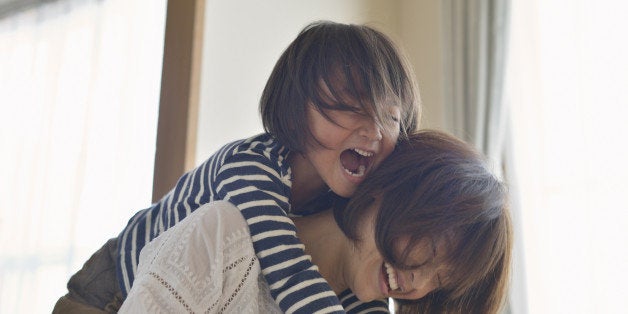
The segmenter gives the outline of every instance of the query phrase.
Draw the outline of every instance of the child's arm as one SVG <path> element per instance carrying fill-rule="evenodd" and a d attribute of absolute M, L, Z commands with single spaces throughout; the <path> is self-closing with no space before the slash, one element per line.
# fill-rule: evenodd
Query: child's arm
<path fill-rule="evenodd" d="M 287 165 L 283 165 L 285 159 L 274 160 L 275 156 L 267 150 L 258 152 L 251 150 L 234 154 L 217 172 L 215 184 L 218 198 L 226 200 L 237 206 L 248 224 L 254 248 L 264 275 L 271 289 L 271 295 L 283 311 L 287 313 L 344 313 L 338 298 L 320 274 L 317 267 L 313 265 L 309 256 L 305 254 L 303 245 L 296 236 L 296 229 L 291 219 L 288 218 L 286 213 L 289 209 L 290 175 Z"/>
<path fill-rule="evenodd" d="M 351 290 L 347 289 L 339 295 L 340 300 L 347 314 L 356 313 L 382 314 L 386 314 L 390 313 L 387 300 L 376 300 L 366 303 L 359 300 Z"/>

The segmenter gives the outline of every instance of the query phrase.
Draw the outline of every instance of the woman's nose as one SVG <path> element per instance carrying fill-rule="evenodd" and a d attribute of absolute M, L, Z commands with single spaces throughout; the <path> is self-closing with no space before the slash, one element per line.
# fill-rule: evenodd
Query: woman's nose
<path fill-rule="evenodd" d="M 410 295 L 412 299 L 419 299 L 423 297 L 438 288 L 437 278 L 436 275 L 431 272 L 418 270 L 413 271 L 409 271 L 406 277 L 407 283 L 407 291 L 406 292 Z"/>

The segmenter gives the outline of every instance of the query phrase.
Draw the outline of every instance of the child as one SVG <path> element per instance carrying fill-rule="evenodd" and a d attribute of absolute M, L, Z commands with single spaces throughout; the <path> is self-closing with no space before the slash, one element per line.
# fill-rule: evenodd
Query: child
<path fill-rule="evenodd" d="M 295 226 L 286 214 L 303 215 L 298 209 L 311 202 L 324 202 L 329 190 L 343 197 L 351 196 L 359 183 L 391 153 L 399 137 L 416 130 L 420 113 L 418 92 L 410 68 L 387 36 L 369 27 L 318 21 L 306 27 L 284 52 L 276 64 L 261 97 L 260 109 L 266 133 L 226 145 L 198 167 L 181 177 L 175 188 L 154 205 L 137 213 L 118 237 L 116 261 L 117 278 L 124 298 L 132 286 L 140 252 L 148 242 L 183 219 L 200 206 L 215 200 L 229 201 L 239 209 L 249 227 L 254 248 L 264 276 L 268 283 L 274 300 L 284 312 L 342 312 L 338 298 L 311 262 L 295 233 Z M 82 299 L 78 292 L 71 290 L 67 298 Z"/>
<path fill-rule="evenodd" d="M 293 218 L 299 237 L 321 273 L 345 304 L 347 299 L 342 292 L 350 289 L 363 302 L 391 297 L 397 302 L 397 313 L 497 313 L 503 305 L 509 276 L 512 236 L 505 186 L 488 170 L 484 158 L 469 145 L 443 132 L 424 131 L 410 135 L 408 140 L 401 140 L 397 148 L 359 187 L 348 203 L 344 200 L 339 201 L 334 208 L 311 215 Z M 136 280 L 120 312 L 125 313 L 170 312 L 241 313 L 281 313 L 268 292 L 268 284 L 259 276 L 260 271 L 246 223 L 237 208 L 228 202 L 217 201 L 205 204 L 183 221 L 152 241 L 142 250 Z M 360 313 L 365 308 L 345 307 Z"/>

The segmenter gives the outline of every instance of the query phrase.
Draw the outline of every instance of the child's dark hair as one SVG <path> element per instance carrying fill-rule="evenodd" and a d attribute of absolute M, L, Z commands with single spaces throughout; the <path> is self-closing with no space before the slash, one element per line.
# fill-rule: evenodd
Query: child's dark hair
<path fill-rule="evenodd" d="M 413 72 L 407 61 L 390 39 L 382 33 L 368 26 L 342 24 L 326 21 L 319 21 L 305 27 L 283 53 L 277 62 L 267 82 L 260 101 L 260 108 L 264 129 L 293 151 L 303 152 L 307 144 L 312 142 L 313 138 L 307 123 L 307 105 L 311 104 L 326 117 L 325 109 L 354 111 L 370 115 L 376 122 L 383 124 L 389 114 L 385 105 L 399 106 L 401 113 L 400 130 L 401 138 L 417 129 L 420 116 L 420 99 Z M 346 104 L 347 97 L 360 104 L 360 109 Z M 329 92 L 336 101 L 331 103 Z"/>
<path fill-rule="evenodd" d="M 446 239 L 449 246 L 446 252 L 446 262 L 451 272 L 445 286 L 416 301 L 397 300 L 398 313 L 496 313 L 503 304 L 509 280 L 512 243 L 512 229 L 507 203 L 507 188 L 488 170 L 484 158 L 469 145 L 448 134 L 436 131 L 421 131 L 398 143 L 396 150 L 362 183 L 344 209 L 335 208 L 335 216 L 339 225 L 348 237 L 358 241 L 358 226 L 374 203 L 379 204 L 375 226 L 375 237 L 377 245 L 385 260 L 399 269 L 409 269 L 414 268 L 404 261 L 421 239 L 439 240 Z M 409 236 L 410 242 L 402 253 L 395 250 L 395 243 Z"/>

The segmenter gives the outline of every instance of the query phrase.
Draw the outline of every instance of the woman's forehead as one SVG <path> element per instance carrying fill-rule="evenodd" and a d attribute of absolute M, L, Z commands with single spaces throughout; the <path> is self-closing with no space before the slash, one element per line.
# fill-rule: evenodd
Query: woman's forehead
<path fill-rule="evenodd" d="M 412 236 L 408 235 L 398 239 L 396 249 L 398 256 L 406 256 L 405 264 L 418 265 L 428 263 L 444 264 L 448 261 L 451 248 L 451 242 L 448 236 L 443 235 L 436 237 L 431 237 L 425 236 L 412 242 Z"/>

